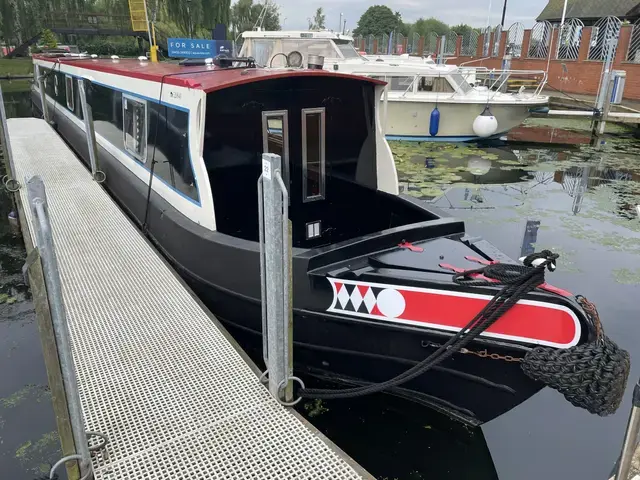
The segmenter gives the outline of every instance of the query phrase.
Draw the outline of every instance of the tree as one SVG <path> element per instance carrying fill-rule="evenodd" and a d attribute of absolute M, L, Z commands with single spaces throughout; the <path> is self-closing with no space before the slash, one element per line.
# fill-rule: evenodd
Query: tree
<path fill-rule="evenodd" d="M 465 36 L 469 34 L 474 31 L 481 34 L 481 30 L 477 28 L 471 27 L 470 25 L 464 24 L 460 24 L 451 27 L 451 30 L 455 32 L 458 36 Z"/>
<path fill-rule="evenodd" d="M 436 19 L 432 17 L 427 19 L 421 18 L 416 21 L 413 26 L 413 31 L 418 33 L 421 36 L 425 36 L 433 32 L 439 36 L 447 34 L 450 30 L 447 24 Z"/>
<path fill-rule="evenodd" d="M 354 30 L 353 34 L 362 36 L 371 35 L 377 36 L 383 34 L 388 34 L 396 30 L 400 30 L 402 23 L 401 17 L 399 12 L 394 13 L 389 7 L 381 5 L 374 5 L 366 10 L 359 20 L 357 26 Z"/>
<path fill-rule="evenodd" d="M 318 7 L 313 18 L 308 18 L 308 29 L 311 30 L 317 30 L 317 31 L 325 29 L 325 15 L 322 7 Z"/>
<path fill-rule="evenodd" d="M 48 47 L 49 48 L 56 48 L 58 45 L 57 39 L 55 34 L 50 30 L 49 29 L 45 29 L 44 31 L 43 29 L 41 40 L 42 38 L 42 43 Z"/>
<path fill-rule="evenodd" d="M 260 4 L 254 4 L 252 0 L 238 0 L 231 8 L 230 19 L 234 39 L 243 32 L 252 30 L 258 21 L 264 6 Z M 280 19 L 278 7 L 272 3 L 267 3 L 266 10 L 262 24 L 262 28 L 269 31 L 280 30 Z"/>

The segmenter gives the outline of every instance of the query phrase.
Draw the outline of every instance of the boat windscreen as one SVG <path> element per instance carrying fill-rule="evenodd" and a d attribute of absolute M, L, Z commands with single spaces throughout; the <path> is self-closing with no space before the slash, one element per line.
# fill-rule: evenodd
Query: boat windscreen
<path fill-rule="evenodd" d="M 334 40 L 335 45 L 345 58 L 363 58 L 356 50 L 351 42 L 346 40 Z"/>
<path fill-rule="evenodd" d="M 468 82 L 462 74 L 458 72 L 452 72 L 450 75 L 451 80 L 457 85 L 459 91 L 466 94 L 473 89 Z"/>

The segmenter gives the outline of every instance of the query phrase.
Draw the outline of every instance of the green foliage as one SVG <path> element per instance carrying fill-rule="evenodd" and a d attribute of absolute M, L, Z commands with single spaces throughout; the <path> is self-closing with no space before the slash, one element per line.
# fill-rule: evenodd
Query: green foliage
<path fill-rule="evenodd" d="M 359 19 L 357 27 L 353 30 L 354 35 L 361 35 L 365 36 L 371 34 L 375 36 L 385 34 L 389 34 L 395 30 L 399 31 L 403 25 L 399 11 L 395 13 L 388 7 L 383 5 L 375 5 L 368 8 Z"/>
<path fill-rule="evenodd" d="M 87 26 L 87 16 L 81 13 L 108 14 L 118 16 L 129 16 L 128 0 L 2 0 L 0 4 L 0 34 L 7 44 L 19 45 L 39 33 L 46 27 L 51 27 L 57 24 L 63 24 L 67 26 Z M 191 30 L 196 35 L 210 37 L 211 31 L 217 23 L 229 24 L 230 18 L 231 0 L 158 0 L 158 11 L 154 12 L 156 2 L 148 1 L 149 17 L 155 17 L 157 21 L 175 24 L 181 36 L 185 35 Z M 127 23 L 126 19 L 112 18 L 113 23 L 120 25 L 121 22 Z M 109 22 L 109 17 L 104 17 L 103 22 Z M 44 42 L 49 45 L 51 38 Z"/>
<path fill-rule="evenodd" d="M 230 18 L 232 35 L 233 39 L 237 38 L 242 32 L 253 30 L 254 26 L 259 18 L 264 5 L 257 3 L 253 4 L 253 0 L 238 0 L 231 8 Z M 269 2 L 262 25 L 262 29 L 270 31 L 276 31 L 281 29 L 280 24 L 280 16 L 278 6 Z"/>
<path fill-rule="evenodd" d="M 135 57 L 144 53 L 143 49 L 141 50 L 137 42 L 134 38 L 126 38 L 100 37 L 88 37 L 84 39 L 79 38 L 77 43 L 80 51 L 100 55 L 116 55 L 124 57 Z"/>
<path fill-rule="evenodd" d="M 463 36 L 468 34 L 474 31 L 478 33 L 481 33 L 481 29 L 472 27 L 470 25 L 464 24 L 460 24 L 450 27 L 452 31 L 453 31 L 459 36 Z"/>
<path fill-rule="evenodd" d="M 56 36 L 51 30 L 47 29 L 46 29 L 42 31 L 41 42 L 49 48 L 56 48 L 58 45 L 57 37 Z"/>
<path fill-rule="evenodd" d="M 316 11 L 313 18 L 308 18 L 308 29 L 317 31 L 325 29 L 325 15 L 321 6 Z"/>
<path fill-rule="evenodd" d="M 411 31 L 416 32 L 421 36 L 428 36 L 431 32 L 435 32 L 438 36 L 445 35 L 450 32 L 449 26 L 443 22 L 442 22 L 432 17 L 427 19 L 421 18 L 416 21 L 413 25 Z"/>
<path fill-rule="evenodd" d="M 14 59 L 0 59 L 0 75 L 27 75 L 33 73 L 33 64 L 31 58 L 16 58 Z"/>

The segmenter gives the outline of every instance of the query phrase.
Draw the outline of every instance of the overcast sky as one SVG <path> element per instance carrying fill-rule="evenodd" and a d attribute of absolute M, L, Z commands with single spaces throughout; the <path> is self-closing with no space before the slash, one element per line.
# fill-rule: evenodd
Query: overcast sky
<path fill-rule="evenodd" d="M 284 29 L 307 29 L 307 18 L 312 17 L 317 7 L 323 7 L 326 14 L 326 27 L 332 29 L 338 29 L 340 13 L 344 13 L 347 23 L 347 29 L 354 29 L 361 15 L 370 6 L 377 4 L 383 4 L 389 6 L 392 10 L 401 12 L 403 21 L 412 22 L 421 17 L 435 17 L 450 25 L 464 23 L 479 27 L 486 26 L 490 1 L 492 1 L 490 23 L 493 27 L 500 22 L 503 4 L 504 0 L 348 0 L 270 0 L 279 5 Z M 506 27 L 517 21 L 523 22 L 527 28 L 532 26 L 537 16 L 547 4 L 547 0 L 508 0 L 505 24 Z"/>

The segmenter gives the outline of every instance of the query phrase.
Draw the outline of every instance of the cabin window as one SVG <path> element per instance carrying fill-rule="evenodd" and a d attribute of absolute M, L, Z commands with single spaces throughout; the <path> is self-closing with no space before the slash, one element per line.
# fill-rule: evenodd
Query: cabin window
<path fill-rule="evenodd" d="M 325 195 L 325 108 L 314 108 L 312 109 L 302 109 L 302 152 L 303 174 L 303 201 L 306 202 L 314 201 L 323 199 Z"/>
<path fill-rule="evenodd" d="M 123 124 L 124 144 L 125 150 L 138 160 L 144 163 L 146 159 L 147 145 L 147 105 L 145 100 L 135 98 L 129 95 L 123 94 L 122 108 L 123 114 Z"/>
<path fill-rule="evenodd" d="M 330 39 L 282 39 L 282 51 L 287 54 L 294 50 L 301 52 L 303 54 L 305 61 L 308 60 L 308 55 L 320 55 L 326 58 L 337 58 L 338 56 L 334 48 Z"/>
<path fill-rule="evenodd" d="M 386 80 L 389 82 L 389 87 L 391 91 L 399 91 L 404 92 L 411 88 L 414 78 L 415 77 L 409 76 L 404 77 L 390 77 Z"/>
<path fill-rule="evenodd" d="M 441 93 L 453 93 L 454 89 L 449 82 L 446 77 L 421 77 L 418 86 L 418 91 L 423 91 Z"/>
<path fill-rule="evenodd" d="M 262 113 L 263 145 L 263 149 L 264 153 L 271 153 L 279 155 L 282 160 L 282 174 L 285 185 L 289 186 L 289 151 L 288 128 L 288 112 L 285 110 L 267 111 Z"/>
<path fill-rule="evenodd" d="M 69 75 L 65 75 L 65 82 L 66 102 L 67 108 L 72 111 L 74 110 L 74 99 L 73 78 Z M 54 90 L 56 85 L 54 84 Z"/>

